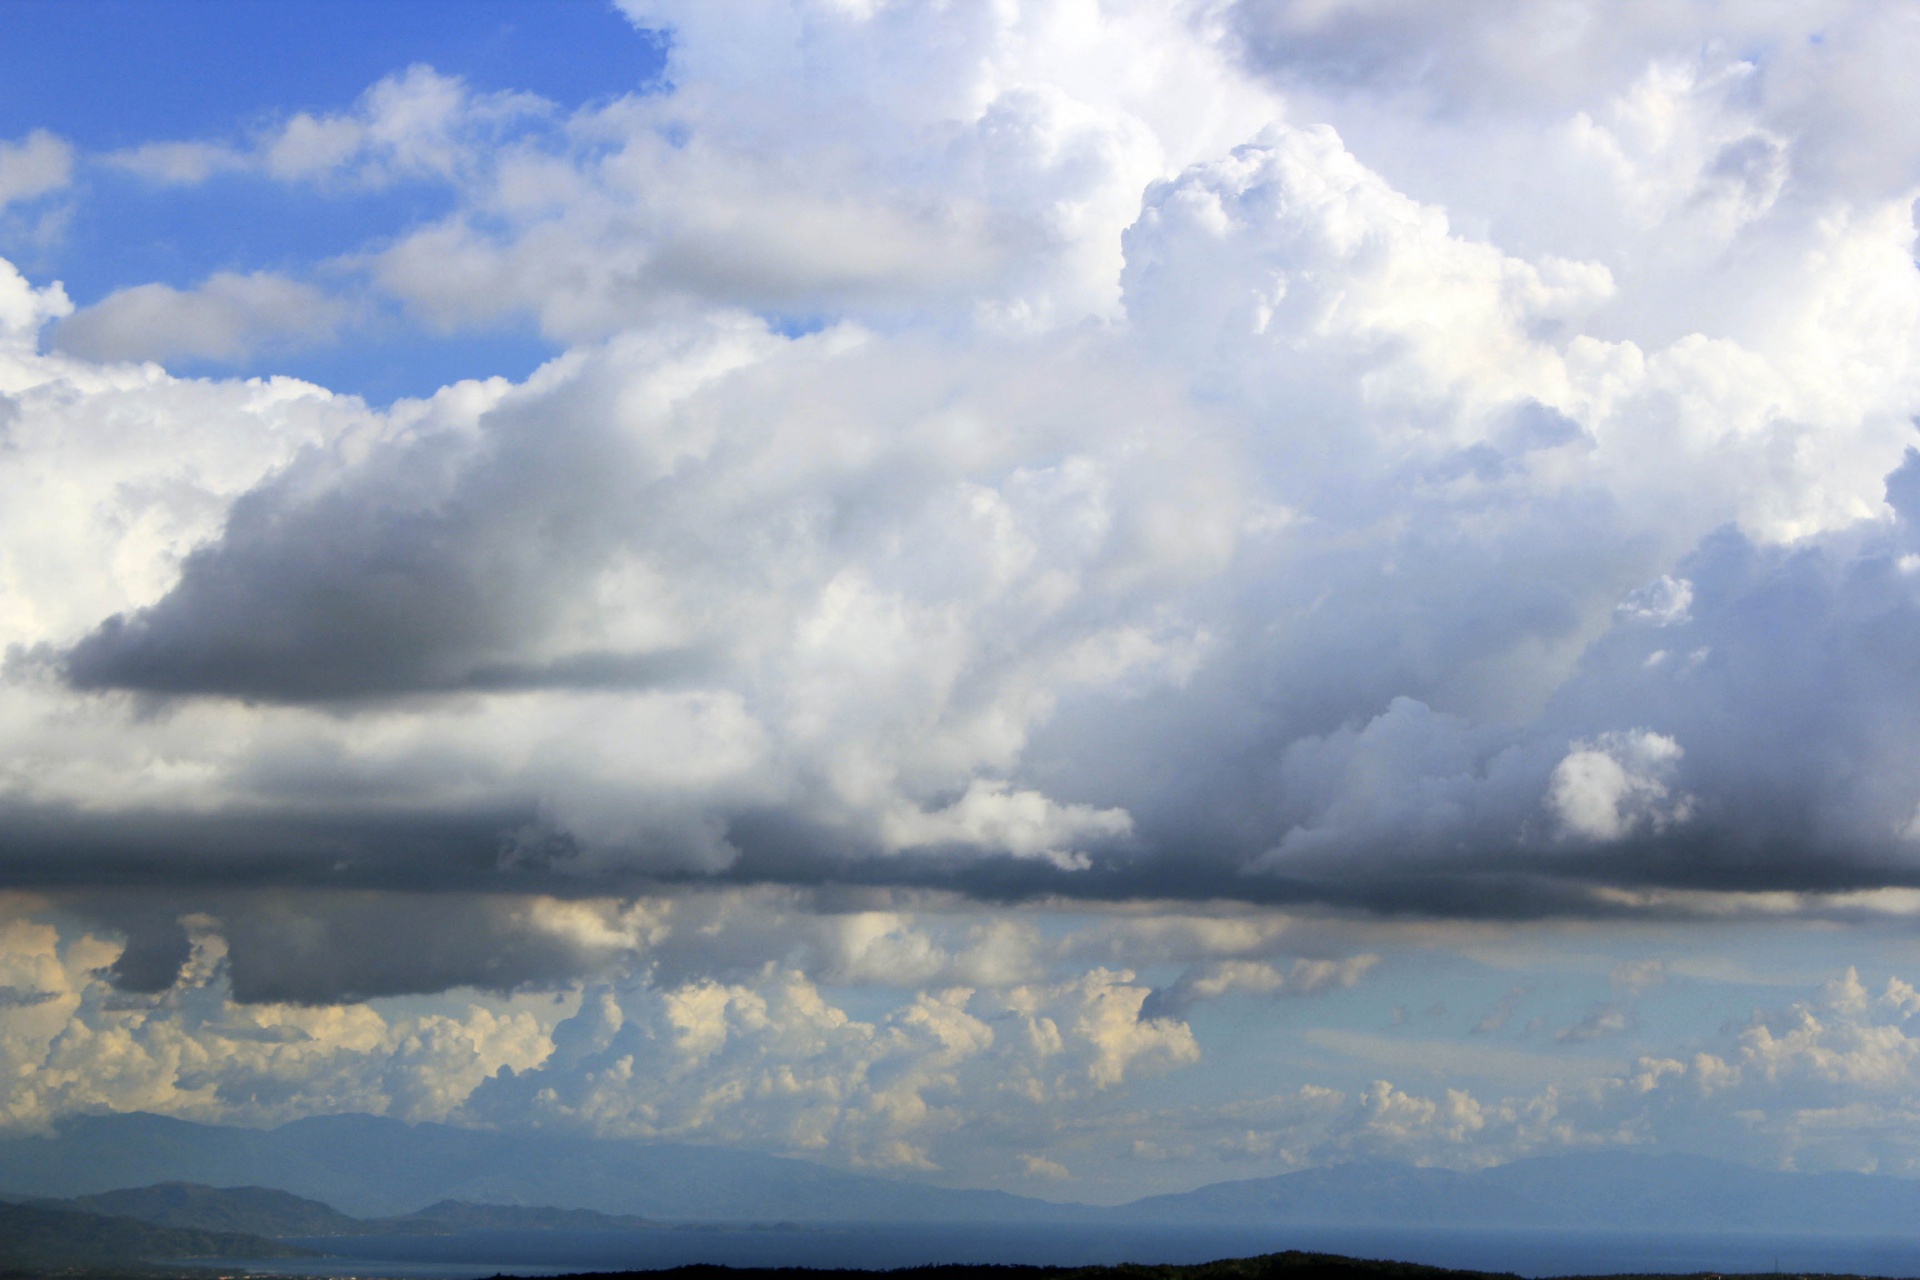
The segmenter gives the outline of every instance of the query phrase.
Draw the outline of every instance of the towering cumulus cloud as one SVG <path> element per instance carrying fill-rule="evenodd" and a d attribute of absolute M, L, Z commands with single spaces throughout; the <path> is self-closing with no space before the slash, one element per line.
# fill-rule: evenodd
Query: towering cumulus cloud
<path fill-rule="evenodd" d="M 440 191 L 439 208 L 305 282 L 260 268 L 189 288 L 135 280 L 76 312 L 60 285 L 0 274 L 0 874 L 17 890 L 22 977 L 6 1052 L 76 1063 L 13 1116 L 132 1104 L 259 1121 L 324 1108 L 711 1138 L 990 1180 L 1075 1176 L 1073 1159 L 1018 1147 L 1025 1122 L 966 1139 L 969 1099 L 1011 1090 L 1063 1127 L 1115 1125 L 1128 1080 L 1197 1063 L 1196 1009 L 1368 986 L 1399 937 L 1482 936 L 1532 920 L 1849 919 L 1896 910 L 1920 866 L 1920 306 L 1911 76 L 1920 23 L 1902 7 L 1325 3 L 921 5 L 796 0 L 742 6 L 625 2 L 627 17 L 671 42 L 660 82 L 571 112 L 416 65 L 333 110 L 293 115 L 238 140 L 166 139 L 98 161 L 136 181 L 264 183 L 300 200 L 406 182 Z M 1718 1055 L 1589 1077 L 1582 1096 L 1417 1099 L 1383 1082 L 1263 1101 L 1215 1147 L 1284 1166 L 1360 1152 L 1481 1160 L 1641 1124 L 1711 1058 L 1756 1108 L 1779 1014 Z M 293 379 L 186 378 L 117 356 L 213 357 L 335 337 L 376 312 L 446 335 L 526 323 L 562 351 L 525 380 L 469 380 L 382 408 Z M 312 1051 L 248 1050 L 259 1085 L 149 1073 L 117 1095 L 46 1028 L 204 1039 L 236 1018 L 302 1028 Z M 1644 982 L 1538 1035 L 1574 1047 L 1632 1032 Z M 68 181 L 68 144 L 42 133 L 0 152 L 15 192 Z M 1911 1012 L 1905 988 L 1821 996 L 1847 1026 Z M 781 1103 L 709 1114 L 699 1088 L 755 1097 L 773 1061 L 790 1072 Z M 878 984 L 899 994 L 891 1013 L 856 1019 L 821 991 Z M 480 1003 L 424 1013 L 355 1003 L 456 989 Z M 1199 1159 L 1143 1137 L 1139 1161 Z"/>

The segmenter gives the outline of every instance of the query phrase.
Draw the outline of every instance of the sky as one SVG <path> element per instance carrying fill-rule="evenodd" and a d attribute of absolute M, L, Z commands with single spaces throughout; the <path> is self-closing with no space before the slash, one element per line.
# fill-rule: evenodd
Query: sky
<path fill-rule="evenodd" d="M 946 1184 L 1097 1203 L 1354 1159 L 1477 1168 L 1530 1155 L 1613 1148 L 1707 1153 L 1768 1168 L 1920 1173 L 1920 288 L 1913 209 L 1920 192 L 1920 9 L 1859 0 L 997 0 L 9 2 L 0 29 L 0 1128 L 41 1133 L 74 1113 L 141 1110 L 247 1126 L 330 1112 L 727 1145 Z"/>

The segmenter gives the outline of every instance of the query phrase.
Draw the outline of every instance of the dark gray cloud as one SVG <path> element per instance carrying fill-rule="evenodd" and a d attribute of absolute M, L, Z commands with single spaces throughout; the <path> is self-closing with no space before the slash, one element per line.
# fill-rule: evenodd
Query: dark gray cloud
<path fill-rule="evenodd" d="M 1385 578 L 1340 565 L 1320 572 L 1348 584 L 1346 597 L 1276 643 L 1274 624 L 1297 608 L 1258 562 L 1247 567 L 1241 617 L 1191 684 L 1133 700 L 1074 700 L 1034 740 L 1027 778 L 1065 802 L 1124 806 L 1136 819 L 1131 835 L 1085 846 L 1091 863 L 1077 870 L 954 844 L 893 857 L 839 825 L 786 806 L 724 805 L 716 813 L 732 856 L 719 881 L 954 888 L 990 901 L 1061 895 L 1099 900 L 1229 898 L 1401 914 L 1503 917 L 1622 912 L 1598 888 L 1833 891 L 1920 883 L 1912 834 L 1920 771 L 1906 748 L 1920 729 L 1914 554 L 1918 453 L 1887 484 L 1901 519 L 1784 547 L 1764 547 L 1729 529 L 1712 534 L 1655 588 L 1631 594 L 1529 726 L 1502 728 L 1431 708 L 1457 697 L 1462 668 L 1487 655 L 1571 631 L 1578 573 L 1618 574 L 1614 564 L 1582 565 L 1578 550 L 1608 527 L 1608 509 L 1596 506 L 1593 526 L 1516 518 L 1506 540 L 1408 539 L 1394 548 L 1402 572 Z M 136 881 L 605 892 L 673 882 L 657 866 L 597 864 L 562 832 L 543 831 L 532 796 L 520 808 L 434 807 L 402 813 L 333 802 L 320 809 L 182 818 L 157 812 L 104 820 L 78 813 L 15 811 L 1 872 L 17 883 Z M 426 977 L 316 976 L 310 989 L 294 980 L 305 962 L 287 958 L 246 968 L 245 991 L 313 998 L 335 989 L 379 993 L 383 982 L 489 981 L 480 962 L 428 963 L 428 949 L 393 962 Z M 164 986 L 185 955 L 178 934 L 133 929 L 122 984 L 139 991 Z M 1573 826 L 1555 788 L 1583 749 L 1599 771 L 1601 828 Z M 559 974 L 574 962 L 562 950 L 503 961 L 514 982 Z M 1642 779 L 1633 755 L 1646 735 L 1671 740 L 1681 751 Z M 157 617 L 193 593 L 194 569 Z M 1657 803 L 1636 810 L 1635 785 L 1658 790 Z M 419 936 L 453 931 L 462 906 Z M 306 649 L 298 645 L 273 661 L 290 672 Z M 1460 599 L 1494 580 L 1504 591 Z"/>
<path fill-rule="evenodd" d="M 607 415 L 586 415 L 564 397 L 536 418 L 496 409 L 477 433 L 430 422 L 403 440 L 381 444 L 355 465 L 315 449 L 234 505 L 221 538 L 187 557 L 177 586 L 156 606 L 108 619 L 65 654 L 65 673 L 77 689 L 122 688 L 163 695 L 216 694 L 269 701 L 346 699 L 432 690 L 645 682 L 668 676 L 686 660 L 678 654 L 575 652 L 540 660 L 526 656 L 610 546 L 618 513 L 644 498 L 644 486 L 630 480 L 636 464 L 601 426 Z"/>

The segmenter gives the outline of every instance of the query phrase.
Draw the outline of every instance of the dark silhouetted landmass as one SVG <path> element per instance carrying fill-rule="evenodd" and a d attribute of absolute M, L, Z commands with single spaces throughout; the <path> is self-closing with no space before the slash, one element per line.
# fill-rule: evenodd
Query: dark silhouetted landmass
<path fill-rule="evenodd" d="M 150 1260 L 216 1257 L 240 1259 L 312 1254 L 264 1237 L 248 1233 L 190 1230 L 160 1226 L 130 1218 L 24 1204 L 0 1204 L 0 1265 L 16 1269 L 37 1267 L 130 1264 Z"/>
<path fill-rule="evenodd" d="M 1077 1268 L 1021 1265 L 935 1265 L 887 1270 L 792 1268 L 737 1268 L 715 1265 L 692 1265 L 660 1270 L 574 1273 L 559 1277 L 494 1276 L 491 1280 L 1521 1280 L 1512 1273 L 1466 1270 L 1302 1251 L 1184 1265 L 1120 1265 Z M 0 1264 L 0 1280 L 167 1280 L 208 1280 L 208 1271 L 157 1266 L 116 1267 L 79 1265 L 52 1268 Z M 1789 1277 L 1776 1272 L 1763 1274 L 1715 1273 L 1568 1276 L 1562 1280 L 1881 1280 L 1848 1273 L 1796 1273 Z"/>
<path fill-rule="evenodd" d="M 196 1231 L 241 1233 L 264 1237 L 344 1237 L 393 1234 L 440 1235 L 487 1230 L 637 1230 L 660 1225 L 638 1217 L 548 1206 L 494 1205 L 445 1200 L 408 1215 L 386 1218 L 354 1218 L 324 1203 L 262 1186 L 222 1188 L 193 1183 L 170 1182 L 59 1200 L 40 1198 L 27 1202 L 35 1207 L 109 1215 L 165 1227 Z"/>
<path fill-rule="evenodd" d="M 272 1188 L 257 1186 L 221 1188 L 178 1181 L 75 1197 L 61 1203 L 63 1207 L 130 1218 L 161 1226 L 191 1230 L 246 1233 L 268 1237 L 372 1234 L 364 1222 L 344 1214 L 326 1204 Z"/>
<path fill-rule="evenodd" d="M 1017 1265 L 936 1265 L 881 1271 L 792 1268 L 739 1268 L 711 1265 L 692 1265 L 647 1272 L 581 1273 L 553 1280 L 1519 1280 L 1510 1274 L 1453 1270 L 1419 1264 L 1365 1260 L 1329 1254 L 1292 1251 L 1254 1257 L 1185 1265 L 1122 1265 L 1079 1268 Z M 494 1280 L 529 1280 L 508 1275 Z"/>
<path fill-rule="evenodd" d="M 1290 1251 L 1282 1253 L 1188 1265 L 1125 1265 L 1078 1268 L 1012 1265 L 938 1265 L 882 1271 L 794 1268 L 734 1268 L 706 1264 L 651 1271 L 582 1273 L 539 1280 L 1520 1280 L 1514 1274 L 1451 1269 L 1412 1263 L 1361 1259 L 1322 1253 Z M 1696 1272 L 1683 1280 L 1873 1280 L 1868 1277 L 1835 1274 L 1782 1276 L 1777 1272 L 1758 1276 Z M 1682 1280 L 1682 1276 L 1648 1275 L 1631 1276 L 1601 1275 L 1566 1277 L 1562 1280 Z M 503 1276 L 493 1280 L 533 1280 L 521 1277 Z"/>

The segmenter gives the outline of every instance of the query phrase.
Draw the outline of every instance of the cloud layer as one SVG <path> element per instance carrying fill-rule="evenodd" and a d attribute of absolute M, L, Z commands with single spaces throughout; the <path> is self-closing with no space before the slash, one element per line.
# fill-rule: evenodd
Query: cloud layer
<path fill-rule="evenodd" d="M 0 1115 L 9 1129 L 33 1131 L 75 1111 L 142 1110 L 252 1126 L 335 1112 L 745 1146 L 904 1175 L 1109 1201 L 1167 1188 L 1361 1158 L 1470 1168 L 1571 1149 L 1642 1148 L 1703 1152 L 1771 1167 L 1911 1174 L 1920 1162 L 1920 1129 L 1912 1110 L 1920 997 L 1898 978 L 1870 991 L 1851 969 L 1720 1028 L 1619 1059 L 1550 1053 L 1549 1029 L 1487 1031 L 1488 1040 L 1316 1029 L 1306 1041 L 1383 1074 L 1282 1088 L 1148 1090 L 1208 1070 L 1197 1023 L 1205 1005 L 1322 994 L 1368 978 L 1378 957 L 1292 958 L 1268 917 L 1139 916 L 1052 935 L 991 914 L 808 910 L 793 898 L 732 892 L 622 906 L 521 902 L 516 909 L 551 940 L 596 952 L 606 980 L 562 995 L 487 996 L 468 989 L 425 1008 L 399 1002 L 236 1000 L 238 981 L 260 981 L 256 950 L 263 932 L 315 936 L 306 906 L 228 901 L 225 917 L 187 916 L 190 947 L 179 977 L 163 992 L 126 994 L 108 976 L 119 943 L 31 902 L 10 900 L 0 936 Z M 1614 970 L 1611 999 L 1556 1033 L 1559 1044 L 1602 1053 L 1636 1023 L 1636 1004 L 1670 976 L 1660 963 L 1632 962 Z M 1109 947 L 1129 948 L 1155 967 L 1189 962 L 1167 988 L 1094 960 Z M 1435 1068 L 1509 1083 L 1432 1083 Z M 1522 987 L 1496 1006 L 1503 1020 L 1530 999 Z"/>
<path fill-rule="evenodd" d="M 102 174 L 164 191 L 249 183 L 294 202 L 424 192 L 401 227 L 327 260 L 234 263 L 195 284 L 128 279 L 77 310 L 60 284 L 0 268 L 0 885 L 47 895 L 8 914 L 0 942 L 0 1106 L 16 1126 L 106 1107 L 256 1123 L 339 1109 L 735 1143 L 954 1180 L 1116 1197 L 1219 1174 L 1377 1156 L 1468 1166 L 1572 1145 L 1662 1144 L 1781 1164 L 1915 1171 L 1910 988 L 1847 977 L 1713 1034 L 1670 1034 L 1649 1011 L 1679 971 L 1638 955 L 1545 1014 L 1540 977 L 1502 973 L 1451 1038 L 1417 1039 L 1444 1010 L 1302 1031 L 1290 1083 L 1177 1092 L 1233 1035 L 1409 978 L 1395 948 L 1520 920 L 1904 922 L 1920 872 L 1920 440 L 1913 15 L 1887 5 L 1131 4 L 719 6 L 632 2 L 632 21 L 672 32 L 662 81 L 572 112 L 413 66 L 345 104 L 89 157 L 45 131 L 0 144 L 0 203 L 85 202 Z M 461 343 L 521 324 L 561 352 L 526 379 L 475 379 L 384 407 L 293 378 L 184 377 L 182 371 L 347 338 L 375 321 Z"/>

